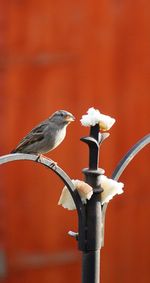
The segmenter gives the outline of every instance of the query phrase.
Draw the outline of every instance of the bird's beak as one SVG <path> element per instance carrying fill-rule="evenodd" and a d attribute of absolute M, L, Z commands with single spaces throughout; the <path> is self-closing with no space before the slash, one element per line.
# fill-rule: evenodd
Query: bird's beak
<path fill-rule="evenodd" d="M 65 119 L 67 122 L 71 122 L 75 121 L 75 117 L 72 115 L 67 115 L 65 118 Z"/>

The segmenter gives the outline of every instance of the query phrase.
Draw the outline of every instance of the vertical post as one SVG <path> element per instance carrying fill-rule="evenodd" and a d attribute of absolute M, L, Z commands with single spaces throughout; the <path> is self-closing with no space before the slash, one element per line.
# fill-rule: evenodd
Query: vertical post
<path fill-rule="evenodd" d="M 88 184 L 92 186 L 93 190 L 93 194 L 91 199 L 87 203 L 85 209 L 86 216 L 85 229 L 85 245 L 83 250 L 82 248 L 82 283 L 100 283 L 100 259 L 101 237 L 101 209 L 100 194 L 102 190 L 100 186 L 100 175 L 104 173 L 103 169 L 98 169 L 99 151 L 99 125 L 95 125 L 95 126 L 91 128 L 89 137 L 85 137 L 80 140 L 88 144 L 89 148 L 89 168 L 82 169 L 85 176 L 85 180 Z"/>
<path fill-rule="evenodd" d="M 100 192 L 98 192 L 98 188 L 96 188 L 91 199 L 88 202 L 86 206 L 86 225 L 85 229 L 86 229 L 85 250 L 83 250 L 82 259 L 82 283 L 100 283 L 100 259 L 101 237 L 101 209 L 100 196 Z M 100 179 L 96 175 L 94 176 L 95 180 Z M 91 183 L 91 177 L 90 179 L 90 185 Z M 85 178 L 89 180 L 89 175 L 88 178 Z M 88 172 L 85 173 L 88 174 Z"/>
<path fill-rule="evenodd" d="M 91 251 L 83 252 L 82 265 L 82 282 L 85 283 L 96 283 L 100 282 L 100 250 L 94 250 L 96 251 Z"/>

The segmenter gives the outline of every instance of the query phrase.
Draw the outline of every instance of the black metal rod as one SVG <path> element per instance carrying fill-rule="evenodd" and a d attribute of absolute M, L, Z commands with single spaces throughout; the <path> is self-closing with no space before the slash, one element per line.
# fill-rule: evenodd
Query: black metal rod
<path fill-rule="evenodd" d="M 98 168 L 99 154 L 99 148 L 100 144 L 99 139 L 99 124 L 90 128 L 90 136 L 88 137 L 81 138 L 82 141 L 86 143 L 89 147 L 89 167 L 82 170 L 85 176 L 85 182 L 92 186 L 93 190 L 93 194 L 90 200 L 87 202 L 85 211 L 86 215 L 85 230 L 85 246 L 83 250 L 82 259 L 82 283 L 100 283 L 100 259 L 101 237 L 101 209 L 100 194 L 102 190 L 100 186 L 100 175 L 104 173 L 103 170 Z"/>
<path fill-rule="evenodd" d="M 143 148 L 149 144 L 150 144 L 150 134 L 148 134 L 141 139 L 134 145 L 132 147 L 124 156 L 120 161 L 116 167 L 113 173 L 111 178 L 117 181 L 119 181 L 118 180 L 126 168 L 135 157 Z M 102 215 L 102 225 L 103 229 L 102 238 L 102 248 L 104 245 L 104 238 L 105 222 L 106 212 L 108 204 L 106 202 L 103 206 Z"/>
<path fill-rule="evenodd" d="M 82 219 L 84 215 L 84 207 L 77 191 L 78 190 L 74 190 L 74 186 L 71 180 L 67 174 L 52 160 L 44 156 L 40 156 L 39 159 L 37 155 L 30 154 L 16 153 L 14 154 L 10 154 L 2 156 L 0 156 L 0 165 L 10 162 L 15 161 L 24 160 L 33 161 L 46 167 L 47 167 L 60 177 L 61 179 L 67 187 L 75 203 L 77 210 L 79 218 L 80 219 Z"/>
<path fill-rule="evenodd" d="M 112 175 L 112 179 L 118 180 L 120 176 L 121 176 L 125 169 L 131 161 L 138 153 L 139 152 L 147 145 L 150 143 L 150 134 L 149 134 L 145 136 L 136 143 L 125 155 L 118 164 L 114 171 Z"/>
<path fill-rule="evenodd" d="M 82 283 L 100 283 L 100 258 L 101 236 L 101 204 L 99 198 L 99 193 L 94 193 L 92 197 L 86 206 L 86 223 L 85 227 L 86 229 L 85 246 L 85 250 L 83 250 L 82 261 Z"/>
<path fill-rule="evenodd" d="M 82 265 L 82 282 L 87 283 L 96 283 L 100 282 L 100 251 L 98 248 L 98 250 L 83 252 Z"/>

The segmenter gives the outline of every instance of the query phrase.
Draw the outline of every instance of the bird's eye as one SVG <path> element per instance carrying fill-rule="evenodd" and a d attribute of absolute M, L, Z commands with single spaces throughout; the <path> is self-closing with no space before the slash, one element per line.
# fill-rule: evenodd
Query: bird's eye
<path fill-rule="evenodd" d="M 60 116 L 63 117 L 64 116 L 63 113 L 60 113 Z"/>

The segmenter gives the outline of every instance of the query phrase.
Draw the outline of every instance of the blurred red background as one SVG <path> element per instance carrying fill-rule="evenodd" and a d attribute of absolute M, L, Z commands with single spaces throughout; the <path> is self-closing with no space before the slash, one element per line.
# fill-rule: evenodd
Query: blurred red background
<path fill-rule="evenodd" d="M 10 1 L 0 0 L 0 108 L 1 128 L 0 151 L 1 155 L 9 153 L 24 135 L 34 126 L 58 109 L 65 109 L 73 113 L 76 117 L 76 122 L 69 126 L 66 138 L 62 145 L 47 156 L 55 160 L 68 173 L 71 178 L 83 178 L 81 171 L 88 163 L 88 152 L 86 146 L 80 142 L 80 137 L 88 134 L 88 129 L 81 126 L 79 120 L 89 107 L 94 106 L 104 113 L 115 117 L 117 121 L 115 125 L 111 130 L 111 135 L 101 148 L 100 167 L 105 169 L 106 175 L 110 176 L 119 160 L 135 142 L 149 132 L 148 118 L 150 101 L 150 81 L 149 77 L 150 69 L 150 4 L 149 0 L 141 1 L 80 1 L 16 0 Z M 57 283 L 72 282 L 80 282 L 81 272 L 81 256 L 75 241 L 66 235 L 69 230 L 77 231 L 77 219 L 76 212 L 69 212 L 56 205 L 63 185 L 54 174 L 38 165 L 28 162 L 18 162 L 2 166 L 0 173 L 1 182 L 0 189 L 0 234 L 1 282 L 8 283 L 41 283 L 53 282 Z M 150 282 L 149 264 L 150 260 L 150 231 L 148 223 L 150 216 L 150 203 L 148 153 L 148 146 L 132 162 L 120 179 L 125 185 L 125 193 L 115 198 L 109 205 L 106 220 L 105 245 L 102 251 L 101 264 L 101 283 L 107 283 L 146 283 Z"/>

